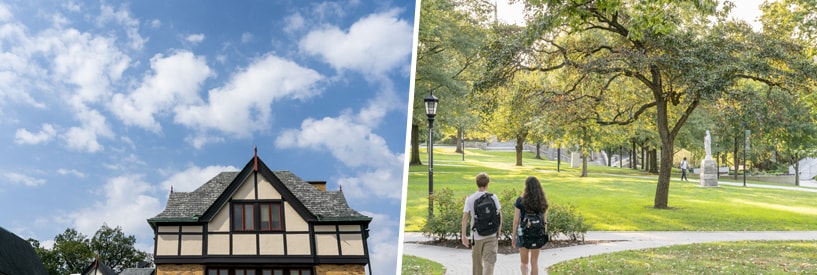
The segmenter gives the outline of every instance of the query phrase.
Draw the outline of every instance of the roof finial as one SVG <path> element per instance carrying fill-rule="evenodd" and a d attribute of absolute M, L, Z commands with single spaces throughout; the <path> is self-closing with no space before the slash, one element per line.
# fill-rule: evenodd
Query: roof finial
<path fill-rule="evenodd" d="M 342 186 L 343 185 L 339 184 L 339 191 L 342 192 Z"/>
<path fill-rule="evenodd" d="M 171 187 L 170 192 L 173 193 L 174 191 L 173 192 L 173 187 L 171 184 Z"/>
<path fill-rule="evenodd" d="M 258 159 L 257 150 L 257 146 L 254 146 L 254 171 L 257 172 L 258 170 Z"/>

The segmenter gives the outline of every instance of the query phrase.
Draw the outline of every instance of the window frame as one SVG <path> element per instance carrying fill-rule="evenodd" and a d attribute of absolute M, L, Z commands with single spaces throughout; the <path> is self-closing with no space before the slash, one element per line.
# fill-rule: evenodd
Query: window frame
<path fill-rule="evenodd" d="M 284 218 L 283 201 L 276 200 L 274 201 L 251 201 L 235 200 L 230 202 L 230 228 L 232 232 L 279 232 L 285 230 Z M 262 207 L 267 210 L 268 227 L 262 227 Z M 251 210 L 252 228 L 247 227 L 248 223 L 247 214 Z M 274 221 L 278 222 L 278 227 L 273 227 Z M 240 219 L 240 227 L 237 226 L 238 219 Z"/>

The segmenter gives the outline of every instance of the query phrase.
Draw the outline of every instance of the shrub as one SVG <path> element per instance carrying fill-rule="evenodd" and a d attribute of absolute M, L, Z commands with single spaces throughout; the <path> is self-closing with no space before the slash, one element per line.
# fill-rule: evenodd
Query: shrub
<path fill-rule="evenodd" d="M 497 195 L 501 205 L 502 223 L 501 235 L 501 239 L 510 240 L 512 237 L 513 221 L 515 213 L 515 209 L 514 204 L 517 198 L 521 195 L 521 191 L 520 191 L 515 188 L 507 189 L 503 190 Z"/>
<path fill-rule="evenodd" d="M 462 209 L 465 198 L 455 199 L 452 189 L 447 188 L 443 188 L 433 193 L 434 214 L 423 226 L 423 235 L 434 238 L 438 240 L 459 239 L 460 235 L 462 215 Z"/>
<path fill-rule="evenodd" d="M 561 235 L 566 237 L 570 240 L 574 241 L 579 240 L 584 241 L 584 238 L 590 226 L 584 222 L 584 217 L 571 205 L 569 204 L 564 206 L 560 205 L 552 205 L 548 211 L 548 226 L 547 230 L 551 239 L 556 238 Z"/>

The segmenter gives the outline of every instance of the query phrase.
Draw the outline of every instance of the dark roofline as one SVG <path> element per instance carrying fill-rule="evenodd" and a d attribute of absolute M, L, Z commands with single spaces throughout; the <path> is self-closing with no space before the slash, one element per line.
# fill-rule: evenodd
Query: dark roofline
<path fill-rule="evenodd" d="M 263 176 L 268 179 L 273 186 L 281 195 L 283 199 L 290 203 L 290 204 L 298 214 L 308 222 L 318 220 L 316 216 L 311 213 L 303 204 L 283 183 L 268 167 L 260 158 L 254 157 L 249 161 L 228 187 L 200 218 L 199 221 L 206 222 L 211 221 L 214 217 L 227 203 L 241 185 L 244 182 L 252 176 L 257 162 L 258 168 L 258 172 Z"/>

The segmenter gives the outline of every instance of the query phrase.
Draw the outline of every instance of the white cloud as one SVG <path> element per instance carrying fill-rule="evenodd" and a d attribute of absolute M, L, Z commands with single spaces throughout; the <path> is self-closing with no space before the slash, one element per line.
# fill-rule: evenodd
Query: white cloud
<path fill-rule="evenodd" d="M 180 51 L 168 57 L 158 54 L 151 59 L 151 68 L 153 73 L 145 76 L 140 86 L 128 95 L 116 94 L 112 99 L 110 108 L 115 115 L 128 125 L 135 125 L 154 132 L 158 132 L 162 129 L 155 117 L 160 114 L 170 112 L 172 108 L 180 104 L 193 104 L 201 101 L 198 95 L 199 90 L 204 80 L 213 75 L 212 70 L 208 67 L 204 58 L 196 56 L 188 51 Z"/>
<path fill-rule="evenodd" d="M 142 175 L 124 175 L 116 178 L 109 179 L 100 192 L 94 192 L 93 196 L 88 196 L 88 207 L 77 210 L 55 218 L 57 220 L 67 223 L 82 233 L 91 236 L 105 223 L 111 227 L 121 226 L 124 232 L 135 235 L 138 241 L 147 242 L 153 238 L 153 232 L 145 220 L 154 216 L 162 211 L 159 199 L 150 195 L 154 191 L 154 187 L 142 180 Z"/>
<path fill-rule="evenodd" d="M 161 27 L 161 20 L 157 19 L 154 19 L 149 22 L 149 26 L 154 29 Z"/>
<path fill-rule="evenodd" d="M 398 66 L 404 66 L 411 53 L 413 27 L 407 22 L 397 17 L 399 10 L 394 9 L 383 13 L 369 15 L 353 24 L 348 31 L 344 31 L 335 26 L 329 26 L 322 29 L 312 31 L 303 38 L 299 44 L 302 50 L 310 54 L 321 56 L 326 62 L 338 70 L 348 69 L 358 71 L 369 76 L 380 76 Z"/>
<path fill-rule="evenodd" d="M 303 121 L 300 129 L 288 129 L 276 138 L 275 146 L 285 148 L 307 148 L 317 151 L 329 151 L 334 158 L 351 168 L 359 168 L 355 175 L 343 176 L 337 182 L 343 186 L 346 195 L 355 198 L 364 198 L 373 192 L 376 196 L 399 200 L 403 194 L 394 190 L 401 190 L 402 183 L 403 155 L 390 152 L 386 142 L 382 137 L 374 133 L 373 129 L 386 114 L 388 107 L 375 107 L 385 101 L 388 106 L 394 94 L 387 92 L 383 92 L 356 115 L 347 112 L 337 117 L 325 117 L 319 120 L 310 118 Z"/>
<path fill-rule="evenodd" d="M 208 166 L 203 168 L 195 166 L 192 166 L 187 169 L 176 173 L 160 184 L 163 189 L 169 191 L 172 185 L 174 191 L 179 192 L 189 192 L 193 191 L 217 175 L 222 172 L 235 171 L 241 170 L 232 166 Z"/>
<path fill-rule="evenodd" d="M 37 133 L 32 133 L 25 129 L 18 129 L 15 135 L 15 143 L 20 144 L 33 144 L 31 145 L 47 142 L 54 138 L 57 133 L 53 125 L 49 124 L 43 124 L 41 130 Z"/>
<path fill-rule="evenodd" d="M 86 175 L 83 173 L 75 169 L 69 169 L 61 168 L 57 170 L 57 173 L 61 175 L 73 175 L 80 178 L 85 178 Z"/>
<path fill-rule="evenodd" d="M 367 241 L 370 249 L 369 253 L 371 257 L 372 269 L 372 274 L 394 274 L 399 271 L 397 268 L 398 245 L 396 241 L 398 238 L 398 232 L 395 232 L 391 229 L 400 228 L 399 219 L 397 221 L 390 219 L 390 215 L 374 213 L 363 211 L 362 214 L 372 217 L 372 221 L 369 226 L 370 230 L 370 237 Z"/>
<path fill-rule="evenodd" d="M 61 6 L 67 10 L 73 12 L 77 12 L 81 11 L 81 6 L 74 1 L 72 0 L 73 1 L 68 1 Z"/>
<path fill-rule="evenodd" d="M 268 128 L 271 114 L 271 106 L 273 102 L 287 99 L 296 100 L 302 100 L 317 95 L 320 91 L 315 87 L 324 77 L 314 70 L 302 67 L 295 63 L 273 55 L 268 55 L 257 60 L 247 68 L 234 74 L 226 85 L 208 91 L 208 102 L 204 104 L 193 104 L 175 107 L 175 122 L 203 132 L 214 130 L 239 137 L 248 137 L 252 132 Z"/>
<path fill-rule="evenodd" d="M 303 16 L 299 13 L 296 13 L 285 17 L 284 22 L 285 20 L 285 25 L 283 29 L 285 32 L 290 33 L 300 30 L 305 26 L 305 20 Z"/>
<path fill-rule="evenodd" d="M 242 34 L 241 39 L 241 43 L 248 43 L 252 41 L 254 37 L 252 33 L 246 32 Z"/>
<path fill-rule="evenodd" d="M 8 172 L 3 175 L 11 182 L 17 184 L 23 184 L 27 186 L 31 186 L 32 187 L 41 185 L 46 183 L 46 180 L 32 177 L 22 174 L 14 172 Z"/>
<path fill-rule="evenodd" d="M 125 27 L 126 34 L 129 40 L 129 46 L 135 50 L 141 50 L 148 39 L 143 38 L 139 33 L 139 20 L 132 18 L 129 12 L 123 8 L 116 11 L 110 6 L 102 4 L 101 9 L 101 14 L 97 19 L 97 25 L 103 26 L 108 22 L 115 22 L 120 24 Z"/>
<path fill-rule="evenodd" d="M 9 21 L 15 17 L 13 15 L 5 3 L 0 3 L 0 22 L 4 22 Z"/>
<path fill-rule="evenodd" d="M 97 137 L 103 137 L 112 138 L 114 135 L 112 131 L 106 123 L 106 118 L 97 111 L 95 110 L 81 110 L 76 114 L 82 123 L 82 127 L 72 127 L 62 135 L 63 140 L 65 141 L 69 149 L 94 153 L 103 149 L 103 146 L 98 142 Z"/>
<path fill-rule="evenodd" d="M 203 34 L 193 34 L 189 35 L 184 39 L 188 42 L 194 45 L 196 45 L 200 43 L 205 40 L 205 35 Z"/>

